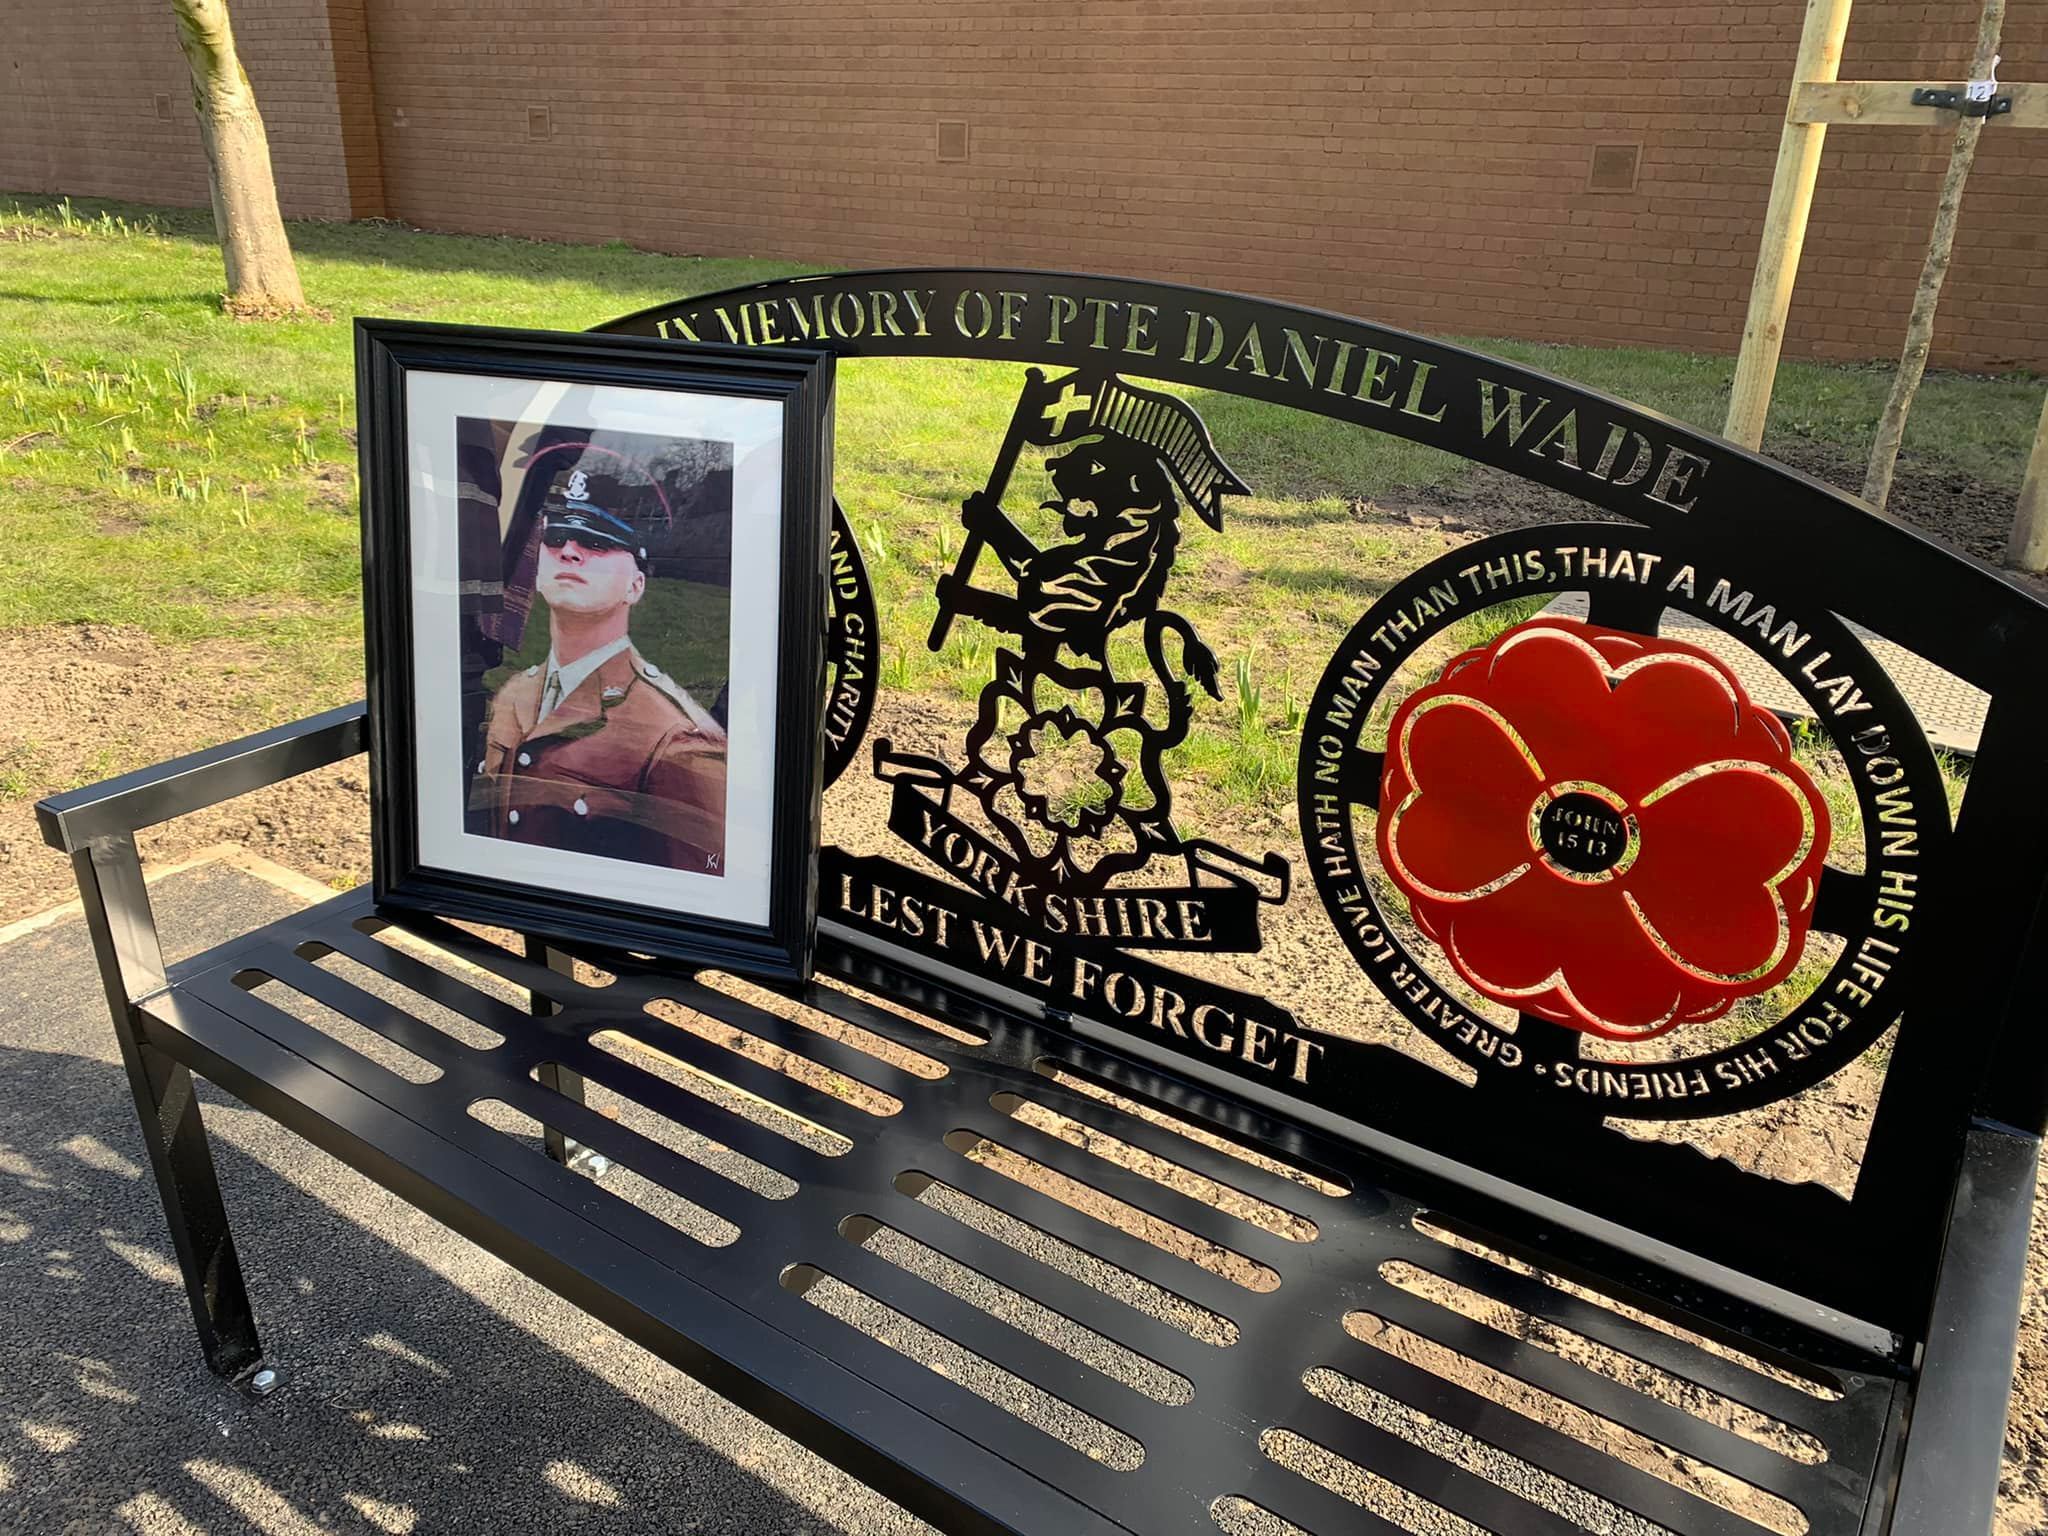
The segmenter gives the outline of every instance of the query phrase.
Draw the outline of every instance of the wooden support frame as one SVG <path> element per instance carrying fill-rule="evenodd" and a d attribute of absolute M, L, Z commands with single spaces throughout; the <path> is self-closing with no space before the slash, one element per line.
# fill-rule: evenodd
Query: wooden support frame
<path fill-rule="evenodd" d="M 1826 134 L 1826 123 L 1797 120 L 1788 104 L 1724 435 L 1751 450 L 1760 447 Z M 1794 75 L 1794 99 L 1803 84 L 1831 84 L 1836 80 L 1853 0 L 1809 0 Z"/>
<path fill-rule="evenodd" d="M 1912 103 L 1913 93 L 1930 86 L 1930 82 L 1890 81 L 1805 81 L 1794 84 L 1787 123 L 1825 125 L 1904 126 L 1922 127 L 1944 125 L 1943 109 Z M 2011 110 L 1992 120 L 2001 126 L 2020 128 L 2048 128 L 2048 84 L 1999 84 L 1997 95 L 2011 98 Z M 1965 84 L 1958 82 L 1932 87 L 1963 93 Z"/>
<path fill-rule="evenodd" d="M 1726 439 L 1755 451 L 1761 444 L 1828 126 L 1954 126 L 1947 109 L 1911 103 L 1914 91 L 1930 86 L 1962 92 L 1963 84 L 1899 81 L 1840 81 L 1837 77 L 1853 0 L 1809 0 L 1799 49 L 1724 432 Z M 2000 83 L 1997 94 L 2012 98 L 2012 110 L 1989 121 L 2018 128 L 2048 127 L 2048 84 Z"/>

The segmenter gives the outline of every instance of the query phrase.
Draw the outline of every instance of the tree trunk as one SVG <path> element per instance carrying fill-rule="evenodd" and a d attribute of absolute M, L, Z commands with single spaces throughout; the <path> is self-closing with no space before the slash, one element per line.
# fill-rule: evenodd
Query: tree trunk
<path fill-rule="evenodd" d="M 209 164 L 214 218 L 225 261 L 227 307 L 235 312 L 260 314 L 301 310 L 307 306 L 279 210 L 266 133 L 248 77 L 239 62 L 225 0 L 172 0 L 183 50 L 191 70 L 195 107 Z"/>
<path fill-rule="evenodd" d="M 1908 414 L 1925 372 L 1940 294 L 1948 272 L 1961 200 L 1986 118 L 1965 116 L 1960 119 L 1940 195 L 1935 222 L 1911 310 L 1899 368 L 1874 438 L 1862 494 L 1865 500 L 1880 508 L 1886 504 Z M 1970 79 L 1988 79 L 1995 70 L 2006 0 L 1984 0 Z"/>
<path fill-rule="evenodd" d="M 2044 406 L 2017 507 L 2007 553 L 2007 564 L 2020 570 L 2037 575 L 2048 574 L 2048 406 Z"/>

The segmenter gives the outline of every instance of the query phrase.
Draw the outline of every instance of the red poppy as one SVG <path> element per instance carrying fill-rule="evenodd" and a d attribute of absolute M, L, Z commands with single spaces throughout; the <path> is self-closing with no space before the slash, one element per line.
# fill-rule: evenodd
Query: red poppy
<path fill-rule="evenodd" d="M 1383 775 L 1376 840 L 1385 870 L 1409 901 L 1415 923 L 1475 989 L 1516 1009 L 1609 1038 L 1640 1039 L 1723 1014 L 1737 999 L 1769 989 L 1794 969 L 1804 945 L 1830 836 L 1826 807 L 1776 717 L 1751 703 L 1731 670 L 1703 649 L 1556 618 L 1536 618 L 1457 658 L 1394 713 Z"/>

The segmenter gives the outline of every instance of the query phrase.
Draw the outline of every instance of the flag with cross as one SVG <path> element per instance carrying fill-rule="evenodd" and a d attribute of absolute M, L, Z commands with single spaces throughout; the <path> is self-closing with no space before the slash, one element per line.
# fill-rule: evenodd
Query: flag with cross
<path fill-rule="evenodd" d="M 999 507 L 1023 444 L 1060 448 L 1093 436 L 1121 438 L 1138 445 L 1156 457 L 1199 516 L 1212 527 L 1221 527 L 1222 498 L 1250 490 L 1221 460 L 1204 424 L 1189 406 L 1173 396 L 1135 386 L 1112 374 L 1073 372 L 1051 378 L 1037 368 L 1030 368 L 981 500 Z M 959 586 L 969 582 L 985 543 L 982 533 L 969 531 L 953 571 Z M 953 614 L 942 606 L 927 642 L 934 652 L 943 646 Z"/>
<path fill-rule="evenodd" d="M 1174 396 L 1130 385 L 1117 376 L 1074 373 L 1045 382 L 1035 400 L 1028 385 L 1025 440 L 1043 447 L 1061 446 L 1094 434 L 1125 439 L 1153 451 L 1203 521 L 1220 528 L 1223 496 L 1247 493 L 1249 489 L 1220 459 L 1204 424 L 1190 407 Z"/>

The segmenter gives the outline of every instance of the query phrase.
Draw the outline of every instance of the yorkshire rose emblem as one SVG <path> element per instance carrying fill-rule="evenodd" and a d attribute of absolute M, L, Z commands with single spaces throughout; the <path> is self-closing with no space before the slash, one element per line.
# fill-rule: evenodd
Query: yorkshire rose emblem
<path fill-rule="evenodd" d="M 1561 619 L 1536 618 L 1449 662 L 1440 677 L 1406 699 L 1391 719 L 1376 835 L 1382 863 L 1422 931 L 1477 991 L 1519 1010 L 1610 1039 L 1642 1039 L 1722 1015 L 1738 999 L 1770 989 L 1800 960 L 1830 839 L 1826 807 L 1775 716 L 1750 702 L 1732 671 L 1705 650 Z"/>
<path fill-rule="evenodd" d="M 1145 946 L 1251 951 L 1259 947 L 1257 905 L 1285 902 L 1291 868 L 1277 851 L 1255 858 L 1185 830 L 1173 816 L 1167 755 L 1187 740 L 1198 693 L 1221 699 L 1216 657 L 1186 618 L 1161 604 L 1182 537 L 1183 510 L 1220 531 L 1226 498 L 1250 489 L 1223 463 L 1199 418 L 1184 402 L 1097 372 L 1050 377 L 1030 369 L 987 486 L 962 502 L 963 544 L 954 570 L 937 582 L 939 613 L 927 643 L 937 651 L 956 619 L 967 618 L 1016 641 L 996 648 L 960 766 L 876 743 L 876 773 L 896 784 L 890 827 L 940 866 L 1045 923 L 1049 932 Z M 1019 453 L 1039 448 L 1053 495 L 1037 508 L 1058 515 L 1059 538 L 1041 545 L 1003 509 Z M 1156 862 L 1184 867 L 1184 884 L 1112 884 Z"/>

